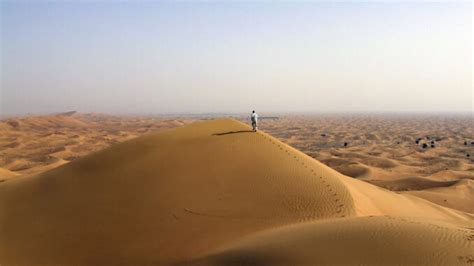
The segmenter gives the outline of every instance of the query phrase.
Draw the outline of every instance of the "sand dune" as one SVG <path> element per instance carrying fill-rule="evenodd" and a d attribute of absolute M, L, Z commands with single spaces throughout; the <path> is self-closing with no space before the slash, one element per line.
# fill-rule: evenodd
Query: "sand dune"
<path fill-rule="evenodd" d="M 427 223 L 423 220 L 385 216 L 378 217 L 363 217 L 332 220 L 294 225 L 268 231 L 239 240 L 231 244 L 186 264 L 195 265 L 360 265 L 467 265 L 472 263 L 472 245 L 463 245 L 466 241 L 466 234 L 473 234 L 470 230 L 457 228 L 448 224 Z"/>
<path fill-rule="evenodd" d="M 293 116 L 284 116 L 277 120 L 263 120 L 259 127 L 307 154 L 346 175 L 396 191 L 409 191 L 429 189 L 436 187 L 443 188 L 448 184 L 444 181 L 457 181 L 465 179 L 474 179 L 474 140 L 474 125 L 472 115 L 443 115 L 439 116 L 429 115 L 322 115 Z M 436 203 L 455 209 L 466 210 L 462 201 L 458 201 L 459 205 L 446 203 L 442 200 L 431 197 L 423 197 Z M 449 189 L 440 189 L 438 195 L 449 191 Z M 419 196 L 424 193 L 412 193 Z"/>
<path fill-rule="evenodd" d="M 444 181 L 440 181 L 423 178 L 417 178 L 407 178 L 396 180 L 369 180 L 367 181 L 380 187 L 389 189 L 393 191 L 421 190 L 433 188 L 446 187 L 450 186 L 458 182 L 457 180 Z"/>
<path fill-rule="evenodd" d="M 440 116 L 348 115 L 292 116 L 276 119 L 262 120 L 260 124 L 261 128 L 282 140 L 343 174 L 395 191 L 422 191 L 434 188 L 444 188 L 437 193 L 423 198 L 447 207 L 465 211 L 465 202 L 459 201 L 446 202 L 450 189 L 446 186 L 464 179 L 474 179 L 474 156 L 466 156 L 474 153 L 473 135 L 472 117 L 458 116 Z M 160 129 L 177 127 L 198 119 L 207 118 L 202 116 L 194 116 L 167 118 L 140 116 L 114 116 L 94 113 L 84 114 L 73 112 L 66 112 L 53 115 L 12 118 L 0 121 L 0 167 L 18 175 L 15 176 L 37 174 L 110 146 Z M 425 193 L 409 193 L 413 195 L 422 195 Z M 422 144 L 427 144 L 427 148 L 422 148 Z M 344 148 L 343 143 L 349 144 Z"/>
<path fill-rule="evenodd" d="M 421 191 L 411 191 L 407 193 L 423 198 L 441 205 L 450 207 L 471 213 L 474 213 L 474 181 L 469 179 L 463 179 L 465 180 L 456 181 L 453 185 L 446 187 L 438 187 Z"/>
<path fill-rule="evenodd" d="M 19 175 L 28 174 L 36 174 L 63 164 L 107 147 L 116 143 L 125 141 L 152 131 L 179 126 L 188 122 L 187 120 L 163 119 L 148 117 L 122 117 L 100 114 L 81 114 L 73 111 L 53 115 L 21 117 L 0 120 L 0 166 Z"/>
<path fill-rule="evenodd" d="M 243 263 L 258 265 L 278 264 L 335 265 L 343 263 L 378 265 L 382 262 L 434 265 L 470 264 L 474 260 L 473 227 L 474 215 L 440 206 L 415 196 L 398 194 L 343 175 L 263 132 L 251 133 L 248 126 L 234 120 L 223 119 L 197 123 L 148 135 L 121 143 L 38 175 L 11 179 L 0 184 L 0 264 L 134 264 L 190 264 L 239 265 Z"/>

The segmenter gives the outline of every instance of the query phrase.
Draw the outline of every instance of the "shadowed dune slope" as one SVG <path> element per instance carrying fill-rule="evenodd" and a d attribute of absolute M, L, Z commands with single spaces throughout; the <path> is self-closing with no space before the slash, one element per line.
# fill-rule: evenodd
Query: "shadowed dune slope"
<path fill-rule="evenodd" d="M 453 185 L 458 181 L 454 180 L 446 181 L 441 181 L 433 180 L 425 178 L 403 178 L 405 179 L 393 180 L 380 180 L 366 181 L 380 187 L 387 188 L 393 191 L 416 190 L 420 190 L 433 188 L 446 187 Z"/>
<path fill-rule="evenodd" d="M 409 256 L 401 260 L 411 262 L 439 263 L 450 262 L 467 263 L 474 258 L 472 240 L 473 215 L 442 207 L 414 196 L 396 194 L 363 182 L 349 178 L 262 132 L 250 132 L 248 126 L 234 120 L 222 119 L 197 123 L 140 137 L 111 147 L 36 176 L 18 178 L 0 183 L 0 264 L 140 264 L 213 263 L 232 259 L 237 254 L 256 254 L 254 264 L 276 263 L 280 258 L 303 263 L 314 261 L 310 254 L 330 240 L 327 249 L 334 247 L 330 253 L 320 252 L 318 260 L 326 264 L 357 261 L 365 256 L 357 253 L 364 245 L 368 248 L 385 240 L 390 244 L 378 246 L 394 256 Z M 425 223 L 405 223 L 390 217 L 380 216 L 373 221 L 362 217 L 370 215 L 406 216 L 415 221 L 421 217 L 425 218 Z M 439 255 L 418 257 L 415 249 L 426 244 L 422 252 L 438 252 L 441 245 L 446 244 L 442 254 L 448 258 L 442 260 Z M 384 254 L 367 250 L 362 254 L 373 256 L 367 263 L 382 261 Z M 413 248 L 413 252 L 390 250 L 395 243 Z M 353 251 L 338 247 L 338 242 L 344 247 L 360 246 Z M 330 260 L 334 256 L 343 256 L 346 260 Z M 299 245 L 308 246 L 303 250 L 296 250 Z M 437 226 L 444 234 L 435 234 Z M 289 246 L 279 245 L 282 240 Z M 253 245 L 260 248 L 253 251 Z"/>

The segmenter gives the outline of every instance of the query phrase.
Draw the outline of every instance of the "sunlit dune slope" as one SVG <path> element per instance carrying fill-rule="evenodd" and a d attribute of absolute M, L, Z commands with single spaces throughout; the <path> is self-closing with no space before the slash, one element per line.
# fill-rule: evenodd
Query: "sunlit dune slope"
<path fill-rule="evenodd" d="M 260 246 L 265 258 L 275 256 L 261 263 L 272 262 L 282 257 L 298 262 L 310 262 L 313 258 L 307 252 L 295 250 L 300 245 L 314 245 L 305 248 L 308 252 L 330 239 L 329 247 L 334 247 L 330 253 L 321 252 L 319 261 L 336 264 L 344 260 L 331 260 L 332 255 L 346 256 L 347 261 L 357 261 L 362 255 L 355 253 L 364 246 L 371 247 L 370 241 L 382 242 L 387 240 L 415 249 L 424 244 L 428 245 L 423 252 L 437 252 L 442 244 L 446 244 L 443 255 L 449 257 L 443 261 L 437 256 L 417 258 L 417 252 L 390 251 L 393 256 L 409 256 L 402 261 L 443 262 L 467 262 L 474 257 L 472 239 L 473 219 L 471 215 L 439 206 L 414 196 L 400 195 L 342 175 L 263 132 L 250 132 L 248 126 L 234 120 L 223 119 L 203 122 L 148 135 L 122 143 L 36 176 L 17 178 L 0 183 L 0 264 L 136 264 L 215 263 L 214 258 L 232 258 L 236 252 L 244 254 L 255 245 Z M 400 222 L 389 217 L 379 217 L 373 222 L 359 216 L 386 215 L 424 218 L 426 222 L 418 224 Z M 337 247 L 338 242 L 349 247 L 360 242 L 361 246 L 353 251 Z M 410 241 L 410 230 L 419 230 L 417 241 Z M 364 253 L 376 256 L 367 262 L 382 260 L 383 253 Z M 444 234 L 433 234 L 434 227 L 440 227 Z M 288 239 L 288 248 L 277 243 L 283 239 Z M 434 238 L 439 244 L 431 244 Z M 288 252 L 279 254 L 282 248 Z M 375 233 L 370 227 L 378 228 Z"/>
<path fill-rule="evenodd" d="M 464 179 L 465 180 L 456 181 L 454 185 L 447 187 L 442 187 L 429 189 L 421 191 L 417 191 L 407 192 L 409 194 L 415 195 L 433 202 L 445 205 L 446 206 L 452 206 L 452 208 L 456 208 L 470 213 L 474 213 L 474 180 Z"/>
<path fill-rule="evenodd" d="M 269 230 L 240 240 L 224 247 L 211 254 L 187 263 L 187 265 L 329 265 L 469 265 L 473 263 L 473 245 L 466 238 L 470 231 L 446 224 L 440 223 L 428 223 L 424 220 L 386 216 L 371 216 L 306 223 L 284 227 L 280 229 Z"/>

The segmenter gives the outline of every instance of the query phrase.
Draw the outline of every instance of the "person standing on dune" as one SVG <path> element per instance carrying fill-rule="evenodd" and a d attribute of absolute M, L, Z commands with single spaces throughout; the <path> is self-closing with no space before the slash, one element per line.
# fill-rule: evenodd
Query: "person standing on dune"
<path fill-rule="evenodd" d="M 251 118 L 252 127 L 254 132 L 258 131 L 257 130 L 257 126 L 258 116 L 256 112 L 254 111 L 252 111 Z"/>

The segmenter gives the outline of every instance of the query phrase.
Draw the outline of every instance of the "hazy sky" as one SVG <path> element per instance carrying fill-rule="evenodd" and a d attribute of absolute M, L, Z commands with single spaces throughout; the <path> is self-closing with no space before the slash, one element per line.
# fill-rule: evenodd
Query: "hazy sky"
<path fill-rule="evenodd" d="M 447 112 L 473 112 L 473 18 L 474 10 L 470 1 L 449 3 L 411 2 L 195 2 L 117 2 L 109 1 L 27 2 L 1 1 L 1 114 L 44 113 L 70 110 L 121 113 L 244 112 L 254 109 L 260 112 L 289 111 L 318 112 Z"/>

